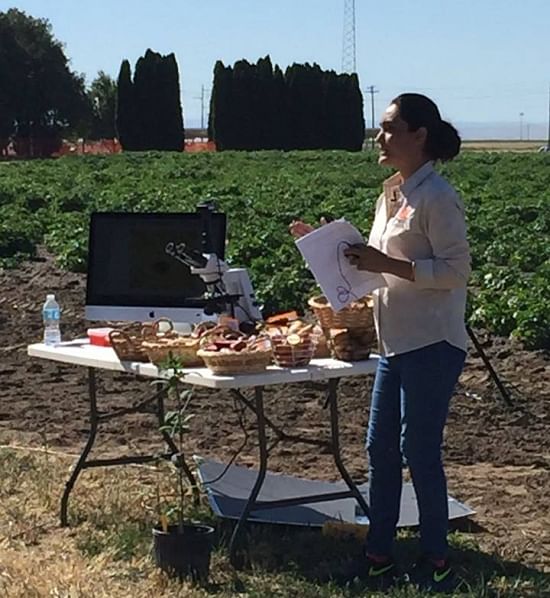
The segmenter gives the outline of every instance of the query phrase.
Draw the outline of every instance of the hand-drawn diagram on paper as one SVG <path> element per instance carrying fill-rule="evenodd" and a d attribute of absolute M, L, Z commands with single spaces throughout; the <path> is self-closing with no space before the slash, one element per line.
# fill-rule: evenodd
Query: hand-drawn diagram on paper
<path fill-rule="evenodd" d="M 375 289 L 386 286 L 386 281 L 381 274 L 358 270 L 355 266 L 352 266 L 344 254 L 344 250 L 351 245 L 365 242 L 359 231 L 347 221 L 341 219 L 320 227 L 297 240 L 296 244 L 324 294 L 336 311 L 342 309 L 353 301 L 361 298 L 370 293 Z"/>

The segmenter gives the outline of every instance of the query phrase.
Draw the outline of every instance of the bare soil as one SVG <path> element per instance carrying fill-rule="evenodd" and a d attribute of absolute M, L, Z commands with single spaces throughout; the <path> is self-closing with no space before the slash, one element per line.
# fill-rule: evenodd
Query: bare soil
<path fill-rule="evenodd" d="M 550 487 L 550 356 L 542 351 L 526 351 L 513 341 L 489 336 L 484 330 L 475 333 L 513 399 L 513 408 L 506 404 L 473 346 L 453 399 L 445 437 L 445 457 L 448 469 L 450 494 L 476 508 L 482 547 L 513 557 L 550 572 L 550 511 L 547 492 Z M 45 445 L 69 453 L 79 453 L 88 435 L 87 370 L 27 357 L 26 346 L 41 339 L 41 307 L 47 292 L 54 292 L 63 308 L 62 332 L 65 339 L 82 337 L 91 323 L 84 321 L 85 276 L 61 270 L 45 251 L 37 259 L 14 270 L 0 271 L 0 444 Z M 242 444 L 243 434 L 232 396 L 228 392 L 199 390 L 193 403 L 194 419 L 189 451 L 227 461 Z M 266 387 L 266 413 L 288 432 L 306 434 L 315 438 L 328 437 L 329 423 L 322 393 L 306 385 Z M 359 377 L 342 381 L 339 394 L 342 447 L 345 462 L 357 480 L 365 480 L 367 465 L 363 447 L 370 401 L 371 377 Z M 141 413 L 103 424 L 93 454 L 147 453 L 162 448 L 153 414 Z M 269 469 L 316 479 L 336 479 L 336 471 L 328 455 L 306 444 L 291 446 L 281 443 L 271 451 Z M 100 373 L 98 399 L 102 411 L 128 406 L 151 391 L 150 381 L 119 373 Z M 256 458 L 253 418 L 247 415 L 244 426 L 250 437 L 237 462 L 254 466 Z"/>

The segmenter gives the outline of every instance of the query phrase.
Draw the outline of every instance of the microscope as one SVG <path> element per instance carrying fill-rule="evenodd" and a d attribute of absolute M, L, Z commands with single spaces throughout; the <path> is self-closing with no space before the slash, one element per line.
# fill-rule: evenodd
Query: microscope
<path fill-rule="evenodd" d="M 254 292 L 247 270 L 243 268 L 232 268 L 214 252 L 211 221 L 212 215 L 217 209 L 214 200 L 209 200 L 197 205 L 197 211 L 200 216 L 201 228 L 201 251 L 188 246 L 185 242 L 172 241 L 166 244 L 165 252 L 190 268 L 191 273 L 200 276 L 206 287 L 204 312 L 206 316 L 221 315 L 227 315 L 238 321 L 240 325 L 253 325 L 263 319 Z"/>

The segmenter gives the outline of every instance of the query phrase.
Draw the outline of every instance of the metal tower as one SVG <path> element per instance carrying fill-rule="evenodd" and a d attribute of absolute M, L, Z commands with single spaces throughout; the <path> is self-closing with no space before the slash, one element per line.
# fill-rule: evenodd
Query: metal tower
<path fill-rule="evenodd" d="M 356 38 L 355 15 L 355 0 L 344 0 L 344 12 L 343 35 L 342 58 L 342 72 L 349 73 L 356 73 Z"/>

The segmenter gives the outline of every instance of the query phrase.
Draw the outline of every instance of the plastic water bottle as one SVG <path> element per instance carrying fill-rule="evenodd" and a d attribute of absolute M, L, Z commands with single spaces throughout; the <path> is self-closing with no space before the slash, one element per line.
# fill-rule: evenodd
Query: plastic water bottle
<path fill-rule="evenodd" d="M 42 310 L 44 327 L 44 335 L 43 340 L 45 345 L 55 345 L 61 343 L 60 322 L 60 307 L 56 300 L 54 294 L 48 294 Z"/>

